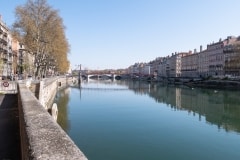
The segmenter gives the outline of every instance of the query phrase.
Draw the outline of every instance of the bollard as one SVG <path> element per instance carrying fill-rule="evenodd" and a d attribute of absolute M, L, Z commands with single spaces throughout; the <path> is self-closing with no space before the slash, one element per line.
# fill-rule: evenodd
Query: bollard
<path fill-rule="evenodd" d="M 26 82 L 26 86 L 28 89 L 31 85 L 31 80 L 27 80 Z"/>
<path fill-rule="evenodd" d="M 57 105 L 55 102 L 52 107 L 51 114 L 54 120 L 57 121 L 58 111 Z"/>

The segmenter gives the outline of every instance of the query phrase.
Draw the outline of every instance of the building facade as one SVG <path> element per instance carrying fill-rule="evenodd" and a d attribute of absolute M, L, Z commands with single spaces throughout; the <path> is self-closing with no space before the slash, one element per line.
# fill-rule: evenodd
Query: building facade
<path fill-rule="evenodd" d="M 20 43 L 17 39 L 13 38 L 8 28 L 5 23 L 1 20 L 1 16 L 0 19 L 0 78 L 3 79 L 13 79 L 17 75 L 25 79 L 28 75 L 32 75 L 34 72 L 34 57 L 33 55 L 26 52 L 24 45 Z"/>
<path fill-rule="evenodd" d="M 190 53 L 186 52 L 180 52 L 182 53 L 178 53 L 172 54 L 172 55 L 169 60 L 169 76 L 174 78 L 177 77 L 181 77 L 182 75 L 182 61 L 183 57 L 187 56 Z"/>
<path fill-rule="evenodd" d="M 170 57 L 168 56 L 166 57 L 164 57 L 158 66 L 158 75 L 160 78 L 164 78 L 169 77 L 170 73 Z"/>
<path fill-rule="evenodd" d="M 207 46 L 207 54 L 209 62 L 209 75 L 212 76 L 220 76 L 224 74 L 224 55 L 223 53 L 224 41 L 222 41 L 220 40 L 219 42 L 211 44 Z"/>
<path fill-rule="evenodd" d="M 150 75 L 154 75 L 155 72 L 159 78 L 167 78 L 169 77 L 174 78 L 178 77 L 191 78 L 200 78 L 212 76 L 217 77 L 215 76 L 222 77 L 226 75 L 240 76 L 240 35 L 238 38 L 230 36 L 223 40 L 220 39 L 218 42 L 209 44 L 205 50 L 202 49 L 202 46 L 200 46 L 200 50 L 199 52 L 195 49 L 193 53 L 191 51 L 172 54 L 172 56 L 161 57 L 154 60 L 148 63 L 150 66 Z M 146 72 L 143 66 L 139 63 L 138 63 L 130 67 L 130 69 L 132 74 L 138 74 Z"/>
<path fill-rule="evenodd" d="M 3 22 L 1 18 L 0 19 L 0 75 L 1 79 L 6 79 L 11 77 L 13 73 L 12 66 L 13 61 L 12 44 L 12 39 L 8 28 L 4 22 Z"/>
<path fill-rule="evenodd" d="M 225 75 L 240 76 L 240 37 L 236 38 L 230 38 L 230 36 L 227 40 L 227 42 L 223 49 L 224 57 L 224 67 Z"/>
<path fill-rule="evenodd" d="M 188 78 L 198 77 L 198 59 L 199 53 L 194 52 L 196 53 L 189 52 L 186 56 L 182 57 L 182 63 L 181 67 L 182 75 L 180 76 Z"/>

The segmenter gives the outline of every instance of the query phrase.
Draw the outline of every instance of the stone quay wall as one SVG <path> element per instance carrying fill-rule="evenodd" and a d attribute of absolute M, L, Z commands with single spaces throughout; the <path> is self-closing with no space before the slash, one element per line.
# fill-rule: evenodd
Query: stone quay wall
<path fill-rule="evenodd" d="M 58 89 L 64 87 L 65 87 L 69 84 L 73 82 L 72 78 L 68 78 L 64 76 L 60 77 L 55 77 L 44 79 L 40 81 L 30 81 L 29 88 L 31 91 L 44 107 L 44 108 L 49 109 L 51 109 L 51 105 Z"/>
<path fill-rule="evenodd" d="M 46 109 L 48 109 L 52 106 L 50 106 L 53 99 L 56 94 L 58 86 L 58 77 L 54 77 L 54 78 L 45 79 L 41 81 L 40 80 L 39 96 L 39 101 L 43 106 Z"/>
<path fill-rule="evenodd" d="M 81 151 L 74 143 L 71 139 L 56 122 L 46 109 L 35 96 L 26 85 L 26 83 L 18 83 L 18 103 L 19 111 L 20 131 L 21 147 L 22 159 L 27 160 L 34 159 L 39 160 L 43 160 L 47 159 L 52 160 L 75 160 L 88 160 L 85 156 Z M 47 91 L 42 92 L 41 89 L 45 87 L 41 86 L 39 88 L 39 97 L 45 97 L 54 93 L 49 93 L 54 90 L 54 86 L 56 91 L 57 87 L 60 81 L 57 78 L 54 80 L 42 82 L 51 89 Z M 40 95 L 45 94 L 47 95 Z"/>

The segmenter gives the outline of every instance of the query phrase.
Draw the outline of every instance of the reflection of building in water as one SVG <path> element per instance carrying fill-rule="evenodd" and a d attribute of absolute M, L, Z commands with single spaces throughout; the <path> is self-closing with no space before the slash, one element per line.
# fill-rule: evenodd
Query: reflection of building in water
<path fill-rule="evenodd" d="M 134 91 L 136 94 L 142 94 L 140 95 L 145 94 L 149 94 L 150 90 L 151 90 L 150 85 L 149 83 L 144 83 L 140 81 L 128 81 L 128 85 L 129 89 Z"/>
<path fill-rule="evenodd" d="M 156 102 L 160 103 L 164 103 L 173 108 L 177 110 L 186 110 L 194 116 L 198 115 L 200 120 L 202 120 L 203 115 L 208 123 L 217 125 L 219 129 L 222 128 L 226 130 L 226 131 L 231 130 L 235 131 L 240 132 L 240 101 L 239 96 L 240 98 L 240 92 L 224 91 L 219 91 L 217 92 L 213 90 L 207 89 L 196 89 L 180 87 L 170 86 L 158 84 L 150 84 L 150 90 L 141 90 L 142 85 L 137 83 L 139 87 L 137 92 L 147 94 L 151 97 L 155 99 Z M 130 84 L 129 89 L 137 87 L 132 84 L 132 87 Z"/>
<path fill-rule="evenodd" d="M 199 115 L 199 120 L 201 120 L 201 116 L 205 114 L 206 112 L 206 107 L 209 106 L 208 98 L 209 96 L 202 94 L 198 94 L 199 90 L 195 89 L 182 89 L 181 93 L 182 97 L 181 101 L 182 107 L 183 108 L 189 112 L 190 114 L 192 111 L 194 116 L 197 112 Z"/>
<path fill-rule="evenodd" d="M 159 84 L 157 85 L 152 85 L 150 91 L 149 95 L 154 98 L 157 102 L 162 103 L 166 103 L 166 104 L 171 106 L 172 108 L 176 108 L 176 104 L 180 102 L 177 102 L 176 97 L 177 91 L 176 93 L 176 88 L 171 86 L 166 86 Z"/>
<path fill-rule="evenodd" d="M 240 91 L 226 91 L 222 90 L 220 91 L 216 91 L 209 89 L 202 89 L 171 86 L 166 85 L 159 83 L 153 84 L 155 83 L 149 83 L 138 81 L 123 81 L 118 85 L 124 85 L 129 89 L 134 91 L 134 93 L 142 95 L 148 95 L 152 98 L 157 102 L 166 104 L 175 110 L 184 110 L 188 111 L 190 115 L 198 116 L 200 120 L 204 119 L 209 123 L 218 126 L 219 129 L 223 128 L 227 131 L 232 130 L 230 131 L 235 131 L 240 132 L 240 98 L 239 100 L 240 95 Z"/>
<path fill-rule="evenodd" d="M 131 90 L 136 94 L 147 95 L 154 99 L 158 103 L 162 103 L 166 104 L 174 110 L 185 110 L 190 113 L 188 115 L 198 116 L 200 120 L 206 120 L 207 123 L 216 125 L 220 129 L 224 129 L 227 131 L 235 131 L 240 133 L 240 95 L 240 91 L 226 91 L 222 90 L 220 91 L 216 91 L 209 89 L 195 89 L 183 87 L 170 86 L 159 83 L 149 83 L 137 81 L 117 81 L 118 85 L 121 85 Z M 69 100 L 71 89 L 62 90 L 58 91 L 57 100 L 58 98 L 58 104 L 59 109 L 58 122 L 65 130 L 69 128 L 69 124 L 67 115 L 68 109 L 67 105 Z M 159 106 L 165 106 L 164 104 Z M 79 89 L 78 87 L 74 89 Z"/>
<path fill-rule="evenodd" d="M 176 107 L 180 109 L 181 107 L 181 88 L 176 88 Z"/>

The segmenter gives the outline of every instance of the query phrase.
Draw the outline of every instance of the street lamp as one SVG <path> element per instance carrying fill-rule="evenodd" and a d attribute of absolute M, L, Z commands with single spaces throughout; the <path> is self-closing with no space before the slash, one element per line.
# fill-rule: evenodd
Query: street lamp
<path fill-rule="evenodd" d="M 81 63 L 79 66 L 79 71 L 78 84 L 82 83 L 81 82 Z"/>

